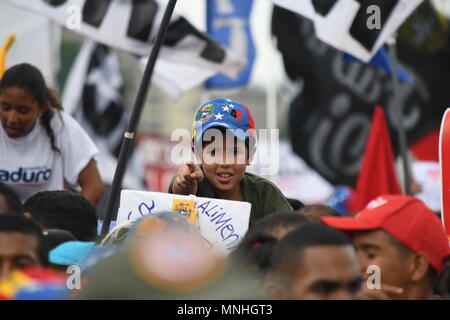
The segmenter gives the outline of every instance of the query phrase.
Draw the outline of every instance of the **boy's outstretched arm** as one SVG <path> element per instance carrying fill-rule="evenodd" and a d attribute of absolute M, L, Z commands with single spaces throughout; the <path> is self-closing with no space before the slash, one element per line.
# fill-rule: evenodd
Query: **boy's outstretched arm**
<path fill-rule="evenodd" d="M 197 194 L 198 184 L 204 179 L 203 173 L 199 166 L 192 163 L 188 163 L 181 166 L 177 171 L 175 180 L 172 187 L 172 192 L 175 194 L 187 195 L 192 194 Z"/>

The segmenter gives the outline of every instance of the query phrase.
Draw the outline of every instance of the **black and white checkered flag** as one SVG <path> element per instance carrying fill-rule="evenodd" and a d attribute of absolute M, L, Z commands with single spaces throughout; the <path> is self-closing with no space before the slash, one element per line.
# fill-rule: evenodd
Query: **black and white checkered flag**
<path fill-rule="evenodd" d="M 168 0 L 35 0 L 31 1 L 19 0 L 0 0 L 7 4 L 38 13 L 51 19 L 61 25 L 107 46 L 118 48 L 141 57 L 146 57 L 150 54 L 151 46 L 156 37 L 164 12 Z M 169 95 L 175 97 L 201 83 L 211 76 L 219 72 L 231 78 L 237 77 L 246 64 L 245 59 L 236 55 L 229 49 L 225 48 L 191 25 L 188 21 L 178 14 L 174 13 L 171 19 L 165 40 L 161 49 L 159 61 L 155 67 L 155 83 Z"/>
<path fill-rule="evenodd" d="M 274 0 L 274 4 L 297 13 L 308 18 L 314 22 L 316 36 L 321 40 L 341 51 L 346 52 L 365 62 L 369 62 L 376 53 L 397 30 L 401 25 L 423 0 Z"/>

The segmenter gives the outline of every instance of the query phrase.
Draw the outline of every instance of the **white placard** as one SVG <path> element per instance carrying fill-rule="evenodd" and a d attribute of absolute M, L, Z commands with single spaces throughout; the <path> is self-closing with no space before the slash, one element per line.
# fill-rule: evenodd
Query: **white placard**
<path fill-rule="evenodd" d="M 226 253 L 230 253 L 241 241 L 248 229 L 251 209 L 251 204 L 247 202 L 233 201 L 211 198 L 196 197 L 192 195 L 186 196 L 164 193 L 127 190 L 121 191 L 120 206 L 117 219 L 117 223 L 121 223 L 129 220 L 133 221 L 143 216 L 149 215 L 164 211 L 172 211 L 174 200 L 194 200 L 197 213 L 197 219 L 196 223 L 203 237 L 210 242 L 214 249 L 218 249 Z"/>

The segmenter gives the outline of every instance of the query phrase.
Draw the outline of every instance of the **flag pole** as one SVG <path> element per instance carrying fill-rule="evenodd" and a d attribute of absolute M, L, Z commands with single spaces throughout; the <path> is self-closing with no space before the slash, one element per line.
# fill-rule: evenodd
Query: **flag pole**
<path fill-rule="evenodd" d="M 412 196 L 411 181 L 411 166 L 409 161 L 408 150 L 407 137 L 403 122 L 402 116 L 398 107 L 397 103 L 395 103 L 396 98 L 399 91 L 398 67 L 398 63 L 396 45 L 396 40 L 395 36 L 392 36 L 392 40 L 388 43 L 389 53 L 392 63 L 392 79 L 394 98 L 394 112 L 396 120 L 396 127 L 398 135 L 398 141 L 401 159 L 402 159 L 402 164 L 404 179 L 404 186 L 405 194 Z"/>
<path fill-rule="evenodd" d="M 134 145 L 135 133 L 142 113 L 152 77 L 155 64 L 168 28 L 169 23 L 175 7 L 177 0 L 169 0 L 154 44 L 147 62 L 135 101 L 127 128 L 122 144 L 113 180 L 111 191 L 104 216 L 101 232 L 102 237 L 109 232 L 109 229 L 113 212 L 117 212 L 120 193 L 122 186 L 122 182 L 128 160 Z"/>

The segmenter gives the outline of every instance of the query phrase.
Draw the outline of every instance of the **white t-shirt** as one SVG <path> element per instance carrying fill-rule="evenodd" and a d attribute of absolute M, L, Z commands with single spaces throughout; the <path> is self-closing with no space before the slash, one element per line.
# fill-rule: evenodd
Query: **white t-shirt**
<path fill-rule="evenodd" d="M 37 121 L 30 133 L 23 137 L 13 139 L 7 136 L 1 124 L 0 127 L 0 181 L 7 184 L 15 190 L 23 201 L 40 191 L 51 190 L 64 190 L 64 178 L 72 185 L 77 185 L 79 173 L 83 170 L 92 158 L 98 154 L 98 150 L 91 139 L 76 121 L 68 114 L 61 112 L 61 117 L 56 111 L 52 118 L 51 123 L 55 138 L 55 142 L 61 153 L 52 150 L 50 139 L 40 121 Z"/>

